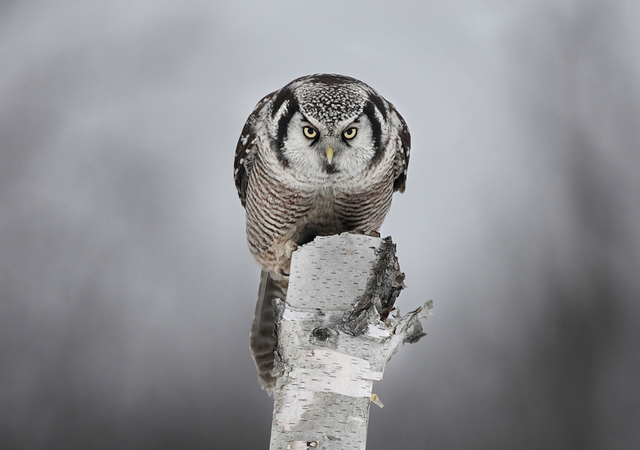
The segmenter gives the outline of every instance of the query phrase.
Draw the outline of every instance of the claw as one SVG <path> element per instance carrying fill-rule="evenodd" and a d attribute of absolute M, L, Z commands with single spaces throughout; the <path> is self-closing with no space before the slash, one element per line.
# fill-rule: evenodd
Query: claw
<path fill-rule="evenodd" d="M 371 230 L 367 231 L 363 230 L 353 230 L 349 232 L 352 234 L 356 234 L 365 235 L 367 236 L 379 238 L 381 236 L 380 235 L 379 231 L 375 230 Z"/>
<path fill-rule="evenodd" d="M 287 240 L 283 245 L 278 246 L 277 250 L 275 255 L 277 264 L 276 265 L 277 272 L 284 277 L 289 277 L 290 271 L 291 258 L 294 251 L 297 250 L 298 246 L 295 241 L 291 240 Z"/>

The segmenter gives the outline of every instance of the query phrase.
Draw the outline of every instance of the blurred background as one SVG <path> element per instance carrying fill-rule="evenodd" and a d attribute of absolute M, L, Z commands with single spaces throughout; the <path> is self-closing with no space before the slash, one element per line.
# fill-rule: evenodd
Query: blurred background
<path fill-rule="evenodd" d="M 6 0 L 0 3 L 0 449 L 200 449 L 268 448 L 272 402 L 259 385 L 247 343 L 260 274 L 246 247 L 243 212 L 233 184 L 233 151 L 245 120 L 259 98 L 301 75 L 318 72 L 343 73 L 363 80 L 395 104 L 410 126 L 413 142 L 406 194 L 396 196 L 382 233 L 394 237 L 408 286 L 397 302 L 403 313 L 433 298 L 435 315 L 424 322 L 428 337 L 397 352 L 374 389 L 386 406 L 372 409 L 367 449 L 640 449 L 640 27 L 640 3 L 630 0 L 452 0 L 447 2 L 338 0 L 238 1 L 84 1 Z"/>

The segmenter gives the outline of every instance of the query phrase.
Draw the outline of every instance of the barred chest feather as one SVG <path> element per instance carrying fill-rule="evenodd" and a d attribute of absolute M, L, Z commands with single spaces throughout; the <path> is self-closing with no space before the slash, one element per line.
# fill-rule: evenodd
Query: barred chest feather
<path fill-rule="evenodd" d="M 313 180 L 308 178 L 302 179 L 287 170 L 272 170 L 276 165 L 272 155 L 265 155 L 256 162 L 248 188 L 247 203 L 247 233 L 250 250 L 258 262 L 264 267 L 273 268 L 276 264 L 276 256 L 281 246 L 286 245 L 287 241 L 293 241 L 298 245 L 303 245 L 319 235 L 328 235 L 348 231 L 374 232 L 378 231 L 391 204 L 393 172 L 382 168 L 389 166 L 383 164 L 358 179 L 343 180 L 339 174 L 333 174 L 328 178 Z"/>

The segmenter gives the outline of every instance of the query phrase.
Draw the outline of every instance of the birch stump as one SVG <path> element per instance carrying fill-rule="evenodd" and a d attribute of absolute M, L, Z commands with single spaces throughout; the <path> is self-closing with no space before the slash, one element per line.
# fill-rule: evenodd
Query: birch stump
<path fill-rule="evenodd" d="M 417 342 L 424 334 L 419 319 L 429 317 L 432 306 L 431 301 L 402 317 L 393 304 L 404 284 L 395 254 L 395 246 L 390 239 L 344 233 L 336 236 L 319 237 L 294 252 L 286 301 L 276 300 L 276 328 L 278 335 L 278 349 L 273 373 L 277 377 L 270 446 L 271 450 L 318 448 L 347 450 L 365 449 L 370 405 L 372 401 L 383 406 L 372 392 L 373 381 L 382 379 L 385 364 L 403 342 Z"/>

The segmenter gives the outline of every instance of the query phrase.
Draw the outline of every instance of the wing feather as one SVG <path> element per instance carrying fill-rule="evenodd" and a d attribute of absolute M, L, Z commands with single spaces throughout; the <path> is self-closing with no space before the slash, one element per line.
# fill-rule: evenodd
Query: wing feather
<path fill-rule="evenodd" d="M 264 107 L 274 98 L 278 91 L 275 91 L 262 98 L 257 104 L 252 112 L 249 116 L 243 128 L 237 144 L 234 163 L 234 178 L 239 197 L 243 206 L 245 206 L 248 181 L 251 174 L 252 167 L 258 152 L 258 147 L 256 129 L 256 123 Z"/>
<path fill-rule="evenodd" d="M 411 138 L 408 126 L 403 118 L 392 104 L 388 102 L 392 125 L 396 127 L 398 136 L 396 146 L 396 154 L 394 164 L 394 191 L 404 192 L 406 185 L 407 171 L 409 162 L 411 142 Z"/>

